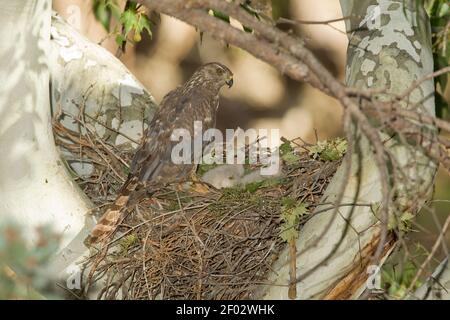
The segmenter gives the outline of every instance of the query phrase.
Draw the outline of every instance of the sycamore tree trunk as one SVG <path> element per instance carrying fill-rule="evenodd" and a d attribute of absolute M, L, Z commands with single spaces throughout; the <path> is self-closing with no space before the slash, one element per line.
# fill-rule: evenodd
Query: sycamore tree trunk
<path fill-rule="evenodd" d="M 352 203 L 369 204 L 373 206 L 349 206 L 340 208 L 337 215 L 331 214 L 333 210 L 313 217 L 300 232 L 297 244 L 297 274 L 300 280 L 297 285 L 298 298 L 302 299 L 321 298 L 338 299 L 357 298 L 366 287 L 366 280 L 378 266 L 371 266 L 370 256 L 374 254 L 378 244 L 382 227 L 374 210 L 383 200 L 380 176 L 369 141 L 360 135 L 357 123 L 353 136 L 360 136 L 353 147 L 355 151 L 352 160 L 350 178 L 345 181 L 345 163 L 339 168 L 322 198 L 322 202 L 334 202 L 338 197 L 344 182 L 345 188 L 342 203 Z M 345 22 L 349 40 L 347 56 L 346 81 L 347 86 L 359 88 L 385 88 L 388 93 L 379 95 L 379 99 L 386 100 L 405 91 L 417 80 L 433 72 L 433 66 L 429 20 L 422 6 L 415 6 L 415 1 L 391 0 L 341 0 L 343 16 L 351 18 Z M 407 182 L 398 182 L 396 187 L 404 204 L 416 203 L 413 209 L 417 211 L 424 202 L 432 187 L 437 166 L 419 150 L 412 148 L 397 141 L 392 141 L 387 147 L 408 178 Z M 434 116 L 434 98 L 433 79 L 422 83 L 410 96 L 410 106 Z M 289 256 L 286 250 L 280 256 L 271 279 L 277 283 L 289 284 Z M 288 299 L 286 288 L 272 286 L 264 293 L 264 298 Z M 381 256 L 386 257 L 393 245 L 388 237 Z M 317 210 L 324 209 L 320 205 Z"/>
<path fill-rule="evenodd" d="M 55 268 L 61 270 L 80 255 L 84 249 L 80 246 L 73 246 L 71 250 L 66 250 L 76 237 L 83 237 L 82 233 L 85 227 L 93 224 L 87 213 L 90 207 L 90 203 L 78 187 L 70 178 L 55 146 L 50 119 L 49 57 L 51 18 L 51 1 L 37 0 L 0 1 L 0 4 L 0 80 L 0 223 L 16 223 L 23 227 L 24 234 L 33 242 L 34 228 L 43 225 L 50 225 L 62 236 L 61 249 L 54 264 Z"/>
<path fill-rule="evenodd" d="M 103 139 L 122 148 L 134 148 L 140 140 L 149 120 L 153 115 L 157 106 L 152 96 L 126 68 L 120 61 L 104 48 L 93 43 L 80 34 L 57 14 L 53 12 L 52 16 L 50 61 L 51 79 L 51 98 L 52 114 L 64 113 L 59 121 L 69 130 L 85 133 L 85 129 L 75 119 L 83 119 L 85 125 Z M 89 176 L 92 172 L 93 166 L 88 159 L 73 159 L 73 155 L 63 148 L 63 153 L 71 168 L 82 176 Z"/>

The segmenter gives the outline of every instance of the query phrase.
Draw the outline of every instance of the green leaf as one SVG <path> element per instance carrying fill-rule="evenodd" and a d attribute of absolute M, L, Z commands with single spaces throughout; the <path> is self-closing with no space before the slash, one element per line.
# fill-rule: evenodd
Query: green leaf
<path fill-rule="evenodd" d="M 282 144 L 281 144 L 279 148 L 280 152 L 282 155 L 293 151 L 293 149 L 290 142 L 288 141 L 287 141 Z"/>
<path fill-rule="evenodd" d="M 403 222 L 410 222 L 415 217 L 412 213 L 407 211 L 408 212 L 405 212 L 401 215 L 400 220 Z"/>
<path fill-rule="evenodd" d="M 107 7 L 110 9 L 112 16 L 116 18 L 116 19 L 120 19 L 120 16 L 122 11 L 120 7 L 116 2 L 116 0 L 108 0 L 107 3 Z"/>
<path fill-rule="evenodd" d="M 142 33 L 145 29 L 151 37 L 152 34 L 151 29 L 151 25 L 150 21 L 146 15 L 140 14 L 138 18 L 137 24 L 135 29 L 138 33 Z"/>
<path fill-rule="evenodd" d="M 289 141 L 287 141 L 280 145 L 279 150 L 281 157 L 281 158 L 286 164 L 291 165 L 297 163 L 300 159 L 300 157 L 294 153 L 294 149 Z"/>
<path fill-rule="evenodd" d="M 135 244 L 138 240 L 136 234 L 132 233 L 120 239 L 119 244 L 121 251 L 122 254 L 126 254 L 129 248 Z"/>
<path fill-rule="evenodd" d="M 294 240 L 298 237 L 298 229 L 300 218 L 308 212 L 307 208 L 305 204 L 301 203 L 296 204 L 296 200 L 285 196 L 282 200 L 282 205 L 281 218 L 283 222 L 280 227 L 280 236 L 283 241 L 288 242 Z"/>
<path fill-rule="evenodd" d="M 117 34 L 115 40 L 116 43 L 120 48 L 126 40 L 126 37 L 125 36 L 121 34 Z"/>
<path fill-rule="evenodd" d="M 220 166 L 216 163 L 209 164 L 205 163 L 202 163 L 198 165 L 197 172 L 196 174 L 201 177 L 202 176 L 207 172 L 218 166 Z"/>
<path fill-rule="evenodd" d="M 121 14 L 120 21 L 123 25 L 124 26 L 125 34 L 127 34 L 133 29 L 134 29 L 138 22 L 138 20 L 136 12 L 132 9 L 128 9 Z"/>
<path fill-rule="evenodd" d="M 309 155 L 316 159 L 320 159 L 326 161 L 333 161 L 341 159 L 347 151 L 347 141 L 342 138 L 337 138 L 330 141 L 327 140 L 323 141 L 319 141 L 316 145 L 309 147 Z"/>
<path fill-rule="evenodd" d="M 286 242 L 290 242 L 291 240 L 295 240 L 298 236 L 298 231 L 294 228 L 286 228 L 280 232 L 280 236 L 282 240 Z"/>
<path fill-rule="evenodd" d="M 42 299 L 46 297 L 52 299 L 56 299 L 49 290 L 50 280 L 46 271 L 51 259 L 56 253 L 60 243 L 60 237 L 52 231 L 49 226 L 40 227 L 36 229 L 36 239 L 33 244 L 29 244 L 24 236 L 23 228 L 8 222 L 0 226 L 0 299 Z"/>
<path fill-rule="evenodd" d="M 308 212 L 307 208 L 306 207 L 302 202 L 301 204 L 294 208 L 293 210 L 293 214 L 296 216 L 301 217 L 307 214 Z"/>

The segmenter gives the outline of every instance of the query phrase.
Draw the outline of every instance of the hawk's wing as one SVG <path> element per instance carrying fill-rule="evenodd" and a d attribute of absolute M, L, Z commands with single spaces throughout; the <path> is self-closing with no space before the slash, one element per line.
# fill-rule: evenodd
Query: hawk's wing
<path fill-rule="evenodd" d="M 165 181 L 171 178 L 175 180 L 183 175 L 187 175 L 189 170 L 192 169 L 193 165 L 174 164 L 171 159 L 172 149 L 179 141 L 171 141 L 171 137 L 173 130 L 181 128 L 186 129 L 193 138 L 194 134 L 194 121 L 198 120 L 202 122 L 203 130 L 206 130 L 214 126 L 218 99 L 205 99 L 200 93 L 194 95 L 186 96 L 182 94 L 181 88 L 177 88 L 164 97 L 161 103 L 161 108 L 155 115 L 145 133 L 143 142 L 136 152 L 131 165 L 131 174 L 139 177 L 139 181 L 154 181 L 159 176 Z M 193 154 L 193 147 L 191 151 Z"/>
<path fill-rule="evenodd" d="M 160 105 L 160 110 L 157 112 L 144 133 L 144 137 L 141 145 L 138 149 L 133 158 L 131 165 L 131 174 L 138 176 L 140 181 L 151 180 L 150 178 L 161 165 L 163 160 L 167 157 L 167 150 L 170 146 L 170 136 L 172 131 L 176 125 L 174 120 L 175 116 L 173 105 L 177 104 L 178 96 L 177 92 L 180 88 L 176 88 L 164 97 Z"/>

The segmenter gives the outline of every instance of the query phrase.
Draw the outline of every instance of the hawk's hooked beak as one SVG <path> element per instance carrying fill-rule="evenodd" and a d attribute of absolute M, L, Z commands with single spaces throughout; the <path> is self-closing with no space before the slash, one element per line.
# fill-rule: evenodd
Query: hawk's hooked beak
<path fill-rule="evenodd" d="M 231 88 L 233 84 L 233 78 L 232 77 L 230 78 L 226 81 L 226 85 L 227 84 L 229 88 Z"/>

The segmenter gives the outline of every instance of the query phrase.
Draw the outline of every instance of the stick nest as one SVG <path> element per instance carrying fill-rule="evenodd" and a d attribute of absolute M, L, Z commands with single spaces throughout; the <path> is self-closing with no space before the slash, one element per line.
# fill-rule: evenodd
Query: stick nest
<path fill-rule="evenodd" d="M 218 190 L 212 188 L 206 193 L 199 193 L 193 188 L 182 190 L 176 185 L 159 190 L 149 198 L 144 197 L 130 209 L 107 245 L 99 250 L 91 250 L 91 255 L 86 263 L 87 287 L 99 287 L 98 299 L 254 299 L 261 285 L 269 285 L 267 277 L 278 255 L 286 246 L 286 240 L 281 233 L 288 231 L 283 213 L 299 204 L 306 208 L 291 227 L 297 231 L 310 218 L 340 161 L 326 161 L 318 157 L 312 157 L 307 145 L 294 140 L 283 143 L 288 150 L 281 150 L 282 172 L 280 176 L 260 182 Z M 100 216 L 114 199 L 127 174 L 127 167 L 133 152 L 119 149 L 96 136 L 94 132 L 86 129 L 82 134 L 73 132 L 54 121 L 55 141 L 63 148 L 70 151 L 74 157 L 90 163 L 94 166 L 94 172 L 88 177 L 75 176 L 76 180 L 97 207 L 93 214 Z"/>

